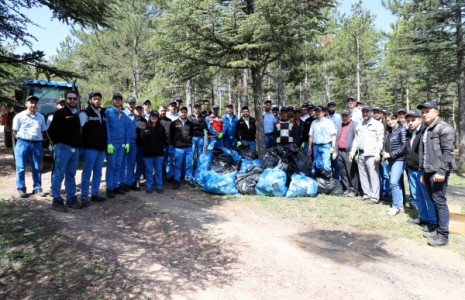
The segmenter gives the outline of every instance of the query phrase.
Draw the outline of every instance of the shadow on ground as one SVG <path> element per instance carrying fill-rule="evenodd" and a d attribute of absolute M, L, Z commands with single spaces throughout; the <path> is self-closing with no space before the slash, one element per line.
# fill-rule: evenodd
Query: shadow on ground
<path fill-rule="evenodd" d="M 336 230 L 316 230 L 310 232 L 302 233 L 292 238 L 295 243 L 304 250 L 311 252 L 320 256 L 325 257 L 342 264 L 360 265 L 366 262 L 371 262 L 387 258 L 392 258 L 393 256 L 383 248 L 383 239 L 380 235 L 364 233 L 354 233 Z"/>

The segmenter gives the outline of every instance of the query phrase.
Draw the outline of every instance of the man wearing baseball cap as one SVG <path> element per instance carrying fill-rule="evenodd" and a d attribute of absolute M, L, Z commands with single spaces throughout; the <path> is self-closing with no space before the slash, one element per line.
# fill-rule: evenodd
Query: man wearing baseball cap
<path fill-rule="evenodd" d="M 42 143 L 43 135 L 46 130 L 46 124 L 44 116 L 37 111 L 37 102 L 40 100 L 35 96 L 28 96 L 25 102 L 26 110 L 19 113 L 14 116 L 12 126 L 12 134 L 17 140 L 14 150 L 16 170 L 16 185 L 20 198 L 25 198 L 29 195 L 26 192 L 25 176 L 27 161 L 30 160 L 31 164 L 33 184 L 33 193 L 42 197 L 46 194 L 42 191 L 41 172 L 41 165 L 43 153 Z"/>
<path fill-rule="evenodd" d="M 177 108 L 178 110 L 177 104 L 175 100 L 172 100 L 169 104 L 167 114 L 166 112 L 166 117 L 172 120 L 173 121 L 177 119 L 178 117 L 178 113 Z"/>
<path fill-rule="evenodd" d="M 356 121 L 360 125 L 363 120 L 362 114 L 361 110 L 356 107 L 356 104 L 357 102 L 353 96 L 348 96 L 346 102 L 346 108 L 349 109 L 352 115 L 351 116 L 353 121 Z"/>
<path fill-rule="evenodd" d="M 428 240 L 428 244 L 432 246 L 443 246 L 448 243 L 449 229 L 449 211 L 446 196 L 447 183 L 450 172 L 453 168 L 455 163 L 454 158 L 454 152 L 455 132 L 454 128 L 439 117 L 439 108 L 436 102 L 428 101 L 416 107 L 421 111 L 426 126 L 420 145 L 419 168 L 423 173 L 420 181 L 425 184 L 432 198 L 437 216 L 438 224 L 437 230 L 430 233 L 424 233 Z"/>
<path fill-rule="evenodd" d="M 226 147 L 236 146 L 235 138 L 236 130 L 238 119 L 237 115 L 234 114 L 233 109 L 233 105 L 229 103 L 226 107 L 226 111 L 224 115 L 222 116 L 223 122 L 223 146 Z"/>
<path fill-rule="evenodd" d="M 359 178 L 358 172 L 358 168 L 356 162 L 349 159 L 349 154 L 350 154 L 356 130 L 358 123 L 351 120 L 351 113 L 349 109 L 345 109 L 341 112 L 342 120 L 342 125 L 340 135 L 337 141 L 338 151 L 338 161 L 341 178 L 341 182 L 345 190 L 344 194 L 349 197 L 355 197 L 358 192 Z"/>
<path fill-rule="evenodd" d="M 112 99 L 112 106 L 106 109 L 105 113 L 107 129 L 107 153 L 106 157 L 107 161 L 106 175 L 107 195 L 108 198 L 114 198 L 116 194 L 124 195 L 125 191 L 119 186 L 122 182 L 121 173 L 122 173 L 124 153 L 129 152 L 130 148 L 128 136 L 127 124 L 130 122 L 127 119 L 127 115 L 123 111 L 122 105 L 123 97 L 120 93 L 114 93 Z"/>
<path fill-rule="evenodd" d="M 206 120 L 208 135 L 209 142 L 208 149 L 210 150 L 216 147 L 223 147 L 223 120 L 219 114 L 219 106 L 215 104 L 212 108 L 212 114 L 207 117 Z"/>
<path fill-rule="evenodd" d="M 274 137 L 273 135 L 275 122 L 276 122 L 274 115 L 272 111 L 272 103 L 270 100 L 266 100 L 264 104 L 265 104 L 264 107 L 265 111 L 263 115 L 263 120 L 265 139 L 265 145 L 266 149 L 273 147 L 274 141 L 273 142 Z"/>
<path fill-rule="evenodd" d="M 81 176 L 81 202 L 84 207 L 90 206 L 90 200 L 97 202 L 103 202 L 107 199 L 98 194 L 100 186 L 102 174 L 102 170 L 104 165 L 105 150 L 107 146 L 107 138 L 106 119 L 104 110 L 101 106 L 102 96 L 100 92 L 93 92 L 89 94 L 89 103 L 86 109 L 81 111 L 79 117 L 81 126 L 82 138 L 82 145 L 81 149 L 83 156 L 83 170 Z M 89 187 L 91 184 L 91 197 L 89 200 Z M 92 184 L 89 183 L 92 175 Z"/>
<path fill-rule="evenodd" d="M 127 132 L 127 139 L 129 146 L 129 151 L 126 151 L 123 157 L 123 161 L 121 173 L 121 182 L 120 186 L 125 192 L 129 192 L 131 190 L 138 191 L 141 189 L 136 185 L 135 174 L 135 170 L 137 158 L 137 125 L 141 117 L 140 111 L 136 109 L 136 99 L 131 96 L 126 99 L 126 107 L 122 112 L 127 116 L 126 120 L 128 121 L 126 126 Z"/>
<path fill-rule="evenodd" d="M 196 102 L 194 105 L 193 112 L 188 118 L 190 122 L 192 122 L 194 130 L 193 131 L 192 146 L 193 150 L 193 154 L 195 161 L 198 159 L 203 152 L 204 144 L 204 138 L 206 130 L 205 115 L 200 112 L 201 106 L 201 102 Z M 196 165 L 194 162 L 194 166 Z"/>
<path fill-rule="evenodd" d="M 62 108 L 66 105 L 66 99 L 64 98 L 57 98 L 55 102 L 56 106 L 56 110 L 58 110 Z M 52 113 L 48 115 L 46 122 L 46 125 L 47 131 L 53 119 L 54 114 Z"/>
<path fill-rule="evenodd" d="M 145 120 L 149 120 L 150 118 L 151 110 L 152 112 L 151 105 L 151 101 L 147 99 L 142 104 L 143 109 L 142 116 Z"/>

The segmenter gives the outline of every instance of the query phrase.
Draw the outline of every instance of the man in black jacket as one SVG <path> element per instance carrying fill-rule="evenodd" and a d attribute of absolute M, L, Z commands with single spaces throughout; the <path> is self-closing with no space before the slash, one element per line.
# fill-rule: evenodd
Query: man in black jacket
<path fill-rule="evenodd" d="M 172 141 L 174 148 L 174 189 L 180 189 L 181 174 L 184 173 L 187 181 L 189 185 L 193 186 L 193 177 L 192 173 L 193 165 L 193 160 L 192 141 L 194 130 L 194 126 L 192 122 L 187 119 L 187 107 L 181 107 L 179 113 L 179 118 L 172 122 L 170 128 L 171 141 Z M 184 165 L 185 170 L 182 170 Z M 183 164 L 184 160 L 186 164 Z"/>
<path fill-rule="evenodd" d="M 425 231 L 433 231 L 437 225 L 437 217 L 431 197 L 425 185 L 420 183 L 420 179 L 423 173 L 419 170 L 419 153 L 420 143 L 425 126 L 421 123 L 421 119 L 419 113 L 415 111 L 409 111 L 405 117 L 408 130 L 406 134 L 406 166 L 408 177 L 410 193 L 417 208 L 418 214 L 418 219 L 408 219 L 408 223 L 419 225 L 425 225 Z"/>
<path fill-rule="evenodd" d="M 448 244 L 449 226 L 449 211 L 446 196 L 447 183 L 450 172 L 454 164 L 454 150 L 455 132 L 454 128 L 442 120 L 439 116 L 439 109 L 436 103 L 432 101 L 428 101 L 416 107 L 420 110 L 427 127 L 425 128 L 419 150 L 420 155 L 419 160 L 420 169 L 423 173 L 420 181 L 425 184 L 433 200 L 438 221 L 438 227 L 436 231 L 424 234 L 428 239 L 428 244 L 432 246 L 442 246 Z"/>
<path fill-rule="evenodd" d="M 206 131 L 207 125 L 206 127 L 205 119 L 207 115 L 204 113 L 200 112 L 201 106 L 200 102 L 196 102 L 194 105 L 194 112 L 188 117 L 189 121 L 193 123 L 194 131 L 192 142 L 193 142 L 193 155 L 198 159 L 203 152 L 204 144 L 204 138 Z"/>
<path fill-rule="evenodd" d="M 75 175 L 77 170 L 79 159 L 79 154 L 81 143 L 81 126 L 77 108 L 78 100 L 78 94 L 74 91 L 68 91 L 65 96 L 66 102 L 66 106 L 54 113 L 54 117 L 48 130 L 48 134 L 51 140 L 55 144 L 54 153 L 54 169 L 52 174 L 51 193 L 53 197 L 52 208 L 57 211 L 63 212 L 67 212 L 67 207 L 77 209 L 82 208 L 82 204 L 77 200 L 76 193 L 76 188 Z M 64 177 L 65 179 L 66 201 L 66 207 L 61 196 L 61 185 Z"/>
<path fill-rule="evenodd" d="M 165 142 L 164 151 L 164 162 L 167 180 L 168 182 L 172 182 L 174 177 L 174 169 L 173 165 L 174 155 L 174 148 L 172 144 L 171 138 L 170 131 L 172 120 L 167 117 L 166 114 L 167 106 L 161 105 L 158 110 L 159 114 L 159 120 L 160 124 L 164 127 L 167 139 Z"/>
<path fill-rule="evenodd" d="M 242 116 L 239 120 L 236 126 L 236 133 L 237 145 L 238 147 L 243 144 L 248 146 L 252 149 L 256 149 L 256 122 L 255 118 L 251 117 L 249 113 L 249 109 L 246 105 L 242 109 Z"/>
<path fill-rule="evenodd" d="M 107 145 L 107 136 L 106 119 L 104 111 L 101 107 L 102 95 L 98 92 L 94 92 L 89 95 L 89 104 L 87 108 L 81 112 L 79 116 L 82 129 L 82 151 L 84 163 L 83 164 L 83 170 L 81 176 L 81 202 L 84 207 L 90 206 L 89 196 L 89 189 L 91 174 L 92 176 L 92 201 L 103 202 L 107 199 L 98 195 L 102 175 L 102 171 L 104 163 L 105 152 Z"/>

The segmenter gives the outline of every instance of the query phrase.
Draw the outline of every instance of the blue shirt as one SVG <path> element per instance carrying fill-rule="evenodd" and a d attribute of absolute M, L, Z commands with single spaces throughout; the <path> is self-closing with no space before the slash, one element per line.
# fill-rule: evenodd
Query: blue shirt
<path fill-rule="evenodd" d="M 107 131 L 107 144 L 127 144 L 128 142 L 127 131 L 126 126 L 128 121 L 128 117 L 123 112 L 123 111 L 113 106 L 105 110 Z"/>
<path fill-rule="evenodd" d="M 360 137 L 359 142 L 360 140 L 359 146 L 359 150 L 364 150 L 364 143 L 365 131 L 370 123 L 371 123 L 372 118 L 365 120 L 364 118 L 361 125 L 363 125 L 362 126 L 360 130 L 359 137 Z"/>
<path fill-rule="evenodd" d="M 126 128 L 127 128 L 128 140 L 133 143 L 135 143 L 137 136 L 137 126 L 138 118 L 134 115 L 133 111 L 130 110 L 126 108 L 126 109 L 123 110 L 123 113 L 128 117 L 127 120 L 128 124 Z"/>
<path fill-rule="evenodd" d="M 37 141 L 42 141 L 43 137 L 42 132 L 47 130 L 46 125 L 45 119 L 43 115 L 37 112 L 33 115 L 29 114 L 27 110 L 25 110 L 15 115 L 13 119 L 12 130 L 17 131 L 16 138 L 21 139 Z"/>
<path fill-rule="evenodd" d="M 332 135 L 334 135 L 335 136 L 337 132 L 332 121 L 327 118 L 324 118 L 320 119 L 315 119 L 312 123 L 311 128 L 310 126 L 309 136 L 313 137 L 313 143 L 316 144 L 324 144 L 331 143 L 332 141 Z"/>
<path fill-rule="evenodd" d="M 228 113 L 226 113 L 222 116 L 223 122 L 223 134 L 229 139 L 234 139 L 235 137 L 236 127 L 238 120 L 237 116 L 233 114 L 232 115 L 228 115 Z"/>
<path fill-rule="evenodd" d="M 272 112 L 267 112 L 263 115 L 264 121 L 264 133 L 266 134 L 273 133 L 274 131 L 274 127 L 276 120 Z"/>

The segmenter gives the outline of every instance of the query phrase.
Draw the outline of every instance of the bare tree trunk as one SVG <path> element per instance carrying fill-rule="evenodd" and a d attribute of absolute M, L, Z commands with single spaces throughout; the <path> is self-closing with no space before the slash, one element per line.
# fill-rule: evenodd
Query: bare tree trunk
<path fill-rule="evenodd" d="M 458 164 L 461 171 L 465 168 L 465 100 L 465 54 L 463 36 L 462 11 L 462 0 L 457 0 L 455 5 L 456 29 L 457 60 L 458 82 L 457 81 L 459 112 L 459 124 L 459 139 L 458 137 L 459 155 Z"/>
<path fill-rule="evenodd" d="M 192 110 L 192 79 L 188 79 L 190 80 L 187 80 L 185 85 L 186 99 L 186 106 Z"/>
<path fill-rule="evenodd" d="M 278 74 L 277 78 L 278 82 L 278 107 L 282 107 L 283 106 L 285 102 L 284 89 L 283 79 L 282 70 L 282 61 L 281 58 L 278 62 Z"/>
<path fill-rule="evenodd" d="M 249 78 L 248 72 L 249 74 L 249 68 L 248 70 L 247 68 L 243 70 L 242 79 L 242 93 L 241 106 L 247 106 L 249 105 L 248 96 L 248 76 Z"/>
<path fill-rule="evenodd" d="M 308 101 L 309 93 L 308 76 L 308 64 L 306 60 L 305 63 L 305 70 L 304 87 L 303 98 L 303 102 L 307 102 Z"/>
<path fill-rule="evenodd" d="M 254 67 L 252 69 L 251 67 L 253 96 L 255 108 L 256 130 L 256 135 L 257 149 L 260 156 L 264 155 L 265 151 L 265 142 L 263 122 L 262 113 L 262 76 L 260 68 Z"/>
<path fill-rule="evenodd" d="M 324 71 L 325 87 L 325 91 L 327 103 L 331 101 L 330 81 L 327 69 L 327 65 L 328 64 L 324 63 Z"/>
<path fill-rule="evenodd" d="M 407 82 L 405 89 L 406 95 L 405 94 L 406 102 L 406 110 L 408 111 L 410 110 L 410 106 L 409 91 L 409 87 Z"/>
<path fill-rule="evenodd" d="M 361 76 L 360 57 L 360 45 L 358 36 L 355 37 L 356 49 L 356 75 L 357 95 L 357 101 L 361 101 Z"/>

